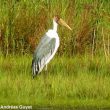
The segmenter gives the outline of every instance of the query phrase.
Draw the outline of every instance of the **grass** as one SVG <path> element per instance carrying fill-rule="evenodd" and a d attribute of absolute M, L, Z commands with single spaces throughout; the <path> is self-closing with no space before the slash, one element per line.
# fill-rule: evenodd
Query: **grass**
<path fill-rule="evenodd" d="M 82 108 L 80 107 L 110 108 L 110 90 L 109 86 L 110 82 L 110 59 L 109 61 L 110 53 L 110 17 L 110 11 L 109 0 L 50 0 L 32 0 L 0 0 L 0 56 L 1 54 L 0 61 L 0 104 L 6 105 L 13 104 L 17 105 L 21 104 L 28 105 L 32 105 L 36 107 L 40 106 L 69 107 L 75 107 Z M 59 26 L 58 31 L 60 38 L 60 46 L 58 54 L 48 66 L 48 71 L 46 72 L 44 71 L 40 74 L 34 79 L 32 79 L 31 66 L 31 61 L 32 56 L 28 55 L 34 52 L 36 46 L 43 35 L 49 28 L 52 28 L 52 19 L 54 15 L 58 15 L 66 21 L 68 25 L 72 28 L 72 31 L 69 31 L 64 28 Z"/>
<path fill-rule="evenodd" d="M 85 56 L 78 56 L 73 58 L 69 58 L 65 56 L 60 57 L 56 56 L 53 60 L 48 66 L 48 70 L 49 71 L 45 72 L 44 71 L 40 74 L 34 79 L 32 79 L 31 72 L 31 56 L 25 55 L 27 56 L 9 56 L 5 58 L 5 57 L 1 56 L 0 59 L 0 104 L 6 105 L 6 104 L 10 105 L 11 104 L 19 105 L 20 104 L 28 105 L 32 105 L 36 107 L 41 106 L 39 107 L 44 106 L 44 107 L 48 106 L 61 107 L 80 107 L 78 108 L 85 107 L 110 108 L 110 90 L 109 86 L 110 82 L 110 70 L 109 72 L 110 63 L 105 63 L 105 62 L 104 58 L 96 57 L 95 58 L 93 62 L 90 58 L 91 57 Z"/>
<path fill-rule="evenodd" d="M 65 53 L 69 55 L 71 55 L 77 53 L 83 53 L 87 52 L 90 53 L 92 49 L 90 48 L 94 46 L 93 53 L 97 54 L 101 50 L 97 47 L 100 47 L 103 52 L 109 53 L 109 39 L 110 31 L 109 33 L 110 27 L 110 19 L 109 11 L 110 9 L 108 0 L 59 0 L 50 0 L 52 1 L 46 0 L 0 0 L 0 48 L 1 52 L 5 55 L 7 55 L 10 53 L 14 54 L 18 53 L 22 54 L 27 53 L 32 53 L 41 38 L 49 28 L 52 28 L 52 20 L 53 16 L 58 15 L 66 21 L 68 25 L 72 28 L 72 32 L 68 30 L 62 26 L 59 26 L 58 31 L 59 35 L 61 39 L 61 44 L 59 50 L 59 54 L 63 55 Z M 106 44 L 104 49 L 103 46 L 104 44 Z"/>

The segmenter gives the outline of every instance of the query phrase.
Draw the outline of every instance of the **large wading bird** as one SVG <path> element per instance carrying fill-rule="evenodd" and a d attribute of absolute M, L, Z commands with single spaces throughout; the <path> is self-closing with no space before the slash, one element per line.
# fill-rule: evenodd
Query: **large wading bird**
<path fill-rule="evenodd" d="M 42 38 L 35 51 L 33 56 L 32 65 L 32 73 L 33 77 L 40 73 L 45 66 L 47 69 L 47 65 L 54 56 L 59 46 L 59 37 L 57 33 L 57 28 L 58 24 L 62 25 L 66 27 L 71 30 L 72 30 L 66 23 L 66 22 L 62 20 L 62 19 L 57 16 L 56 15 L 53 19 L 53 29 L 49 29 L 46 33 Z"/>

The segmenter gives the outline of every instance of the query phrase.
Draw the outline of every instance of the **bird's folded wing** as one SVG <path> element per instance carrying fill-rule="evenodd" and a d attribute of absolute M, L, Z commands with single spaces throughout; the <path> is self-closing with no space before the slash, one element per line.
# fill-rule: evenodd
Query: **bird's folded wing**
<path fill-rule="evenodd" d="M 36 63 L 39 65 L 39 69 L 42 65 L 43 67 L 47 61 L 51 56 L 55 49 L 56 39 L 55 38 L 51 38 L 47 36 L 44 36 L 41 40 L 41 41 L 35 51 L 34 56 L 34 62 L 38 62 Z"/>

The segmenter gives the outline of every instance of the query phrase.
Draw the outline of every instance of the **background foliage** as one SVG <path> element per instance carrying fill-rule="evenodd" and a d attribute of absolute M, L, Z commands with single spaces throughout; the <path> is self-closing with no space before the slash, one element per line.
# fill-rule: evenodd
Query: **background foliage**
<path fill-rule="evenodd" d="M 41 38 L 49 28 L 52 28 L 52 19 L 54 15 L 58 15 L 66 21 L 70 26 L 73 30 L 71 32 L 63 27 L 58 26 L 60 27 L 59 28 L 58 32 L 60 37 L 61 43 L 59 51 L 59 55 L 65 54 L 72 55 L 78 53 L 78 54 L 89 53 L 93 56 L 98 53 L 104 54 L 106 57 L 109 55 L 109 51 L 110 43 L 109 45 L 110 35 L 110 4 L 109 0 L 56 0 L 0 0 L 0 49 L 3 54 L 7 55 L 10 53 L 16 54 L 33 53 L 34 50 L 36 46 Z"/>

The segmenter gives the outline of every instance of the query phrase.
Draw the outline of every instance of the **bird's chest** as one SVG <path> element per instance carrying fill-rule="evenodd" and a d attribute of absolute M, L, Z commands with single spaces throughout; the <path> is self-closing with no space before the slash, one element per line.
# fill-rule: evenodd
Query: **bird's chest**
<path fill-rule="evenodd" d="M 60 43 L 59 38 L 60 37 L 56 37 L 56 48 L 58 48 Z"/>

